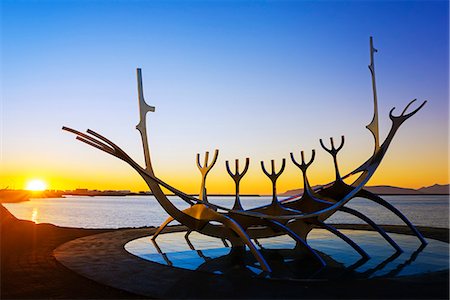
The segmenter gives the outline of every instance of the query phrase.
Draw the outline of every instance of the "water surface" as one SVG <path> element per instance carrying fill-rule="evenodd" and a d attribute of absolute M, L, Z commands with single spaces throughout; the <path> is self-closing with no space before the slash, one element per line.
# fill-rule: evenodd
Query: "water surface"
<path fill-rule="evenodd" d="M 95 197 L 69 196 L 64 198 L 33 199 L 29 201 L 18 203 L 7 203 L 3 204 L 10 212 L 20 219 L 29 220 L 39 223 L 49 223 L 60 226 L 86 228 L 115 228 L 153 226 L 159 226 L 168 216 L 153 196 L 131 196 L 119 197 L 101 196 Z M 383 196 L 383 198 L 393 205 L 409 218 L 416 225 L 449 228 L 449 198 L 445 195 L 406 195 L 404 196 Z M 355 198 L 346 205 L 365 214 L 379 224 L 403 225 L 402 221 L 385 208 L 367 200 L 359 198 Z M 243 208 L 252 208 L 270 203 L 272 197 L 242 197 Z M 328 223 L 364 223 L 360 220 L 346 213 L 338 212 L 329 219 Z M 233 205 L 234 197 L 209 197 L 210 202 L 229 207 Z M 189 207 L 186 203 L 176 197 L 169 197 L 178 208 L 183 209 Z"/>
<path fill-rule="evenodd" d="M 448 243 L 427 238 L 428 243 L 425 247 L 414 235 L 389 234 L 399 245 L 404 252 L 396 252 L 377 232 L 358 230 L 340 230 L 353 240 L 368 253 L 370 259 L 364 259 L 352 248 L 342 240 L 324 229 L 314 229 L 308 237 L 308 243 L 312 248 L 329 257 L 333 260 L 328 263 L 328 267 L 323 269 L 312 263 L 310 258 L 296 258 L 294 248 L 296 243 L 286 235 L 269 238 L 258 239 L 258 243 L 273 269 L 271 278 L 295 279 L 316 278 L 353 278 L 398 277 L 424 274 L 448 269 L 449 251 Z M 220 274 L 224 274 L 231 270 L 234 274 L 238 270 L 251 276 L 259 275 L 262 271 L 255 259 L 248 253 L 248 258 L 236 265 L 236 261 L 226 260 L 231 248 L 224 247 L 220 239 L 210 237 L 194 232 L 189 237 L 189 244 L 185 238 L 185 232 L 161 234 L 156 240 L 156 245 L 148 236 L 128 242 L 125 246 L 125 250 L 143 259 L 165 265 L 192 270 L 198 270 Z"/>

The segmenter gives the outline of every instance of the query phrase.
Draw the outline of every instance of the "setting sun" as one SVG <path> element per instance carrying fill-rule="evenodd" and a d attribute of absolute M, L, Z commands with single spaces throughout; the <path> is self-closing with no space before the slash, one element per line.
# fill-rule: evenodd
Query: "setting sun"
<path fill-rule="evenodd" d="M 32 191 L 43 191 L 47 189 L 47 184 L 43 180 L 35 179 L 33 180 L 28 181 L 26 185 L 26 189 Z"/>

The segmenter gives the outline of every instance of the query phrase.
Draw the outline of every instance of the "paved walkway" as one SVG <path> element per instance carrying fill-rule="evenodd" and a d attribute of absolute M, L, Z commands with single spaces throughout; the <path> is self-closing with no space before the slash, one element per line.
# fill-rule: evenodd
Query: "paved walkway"
<path fill-rule="evenodd" d="M 308 280 L 295 282 L 289 281 L 218 275 L 169 267 L 141 259 L 127 252 L 123 247 L 127 242 L 134 239 L 150 235 L 149 229 L 126 229 L 80 238 L 69 242 L 55 249 L 54 254 L 57 260 L 70 269 L 86 277 L 106 285 L 137 294 L 149 297 L 166 298 L 321 298 L 435 298 L 448 297 L 448 271 L 426 275 L 427 276 L 390 279 L 355 280 L 313 281 Z M 181 231 L 183 227 L 171 227 L 169 231 Z M 401 232 L 405 230 L 401 226 L 397 226 Z"/>

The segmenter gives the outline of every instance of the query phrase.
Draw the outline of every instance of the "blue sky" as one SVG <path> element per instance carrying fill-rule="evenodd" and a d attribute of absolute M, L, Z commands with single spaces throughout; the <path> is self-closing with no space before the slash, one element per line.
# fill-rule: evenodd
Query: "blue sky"
<path fill-rule="evenodd" d="M 422 112 L 405 125 L 373 184 L 395 184 L 414 187 L 448 181 L 448 1 L 158 1 L 2 1 L 2 70 L 2 141 L 0 177 L 3 185 L 21 186 L 30 177 L 44 177 L 56 188 L 97 187 L 144 189 L 142 182 L 125 165 L 74 141 L 59 129 L 63 124 L 82 130 L 89 127 L 102 133 L 124 147 L 131 155 L 142 161 L 139 137 L 134 128 L 138 121 L 135 70 L 138 66 L 143 69 L 145 96 L 149 104 L 156 106 L 156 112 L 149 116 L 150 143 L 158 174 L 193 192 L 197 189 L 199 176 L 194 163 L 195 153 L 221 148 L 220 164 L 211 176 L 212 190 L 220 191 L 225 178 L 224 160 L 249 156 L 253 159 L 249 176 L 248 192 L 258 190 L 257 183 L 265 180 L 259 169 L 259 160 L 280 159 L 292 151 L 319 149 L 318 139 L 345 134 L 347 139 L 342 156 L 342 168 L 348 171 L 366 158 L 372 150 L 371 135 L 364 127 L 372 117 L 372 97 L 369 70 L 369 36 L 375 36 L 376 66 L 382 138 L 389 127 L 388 111 L 394 106 L 401 110 L 411 99 L 430 100 Z M 310 176 L 318 183 L 331 179 L 333 174 L 328 156 L 321 150 Z M 281 184 L 283 188 L 294 188 L 300 184 L 298 170 L 291 166 Z"/>

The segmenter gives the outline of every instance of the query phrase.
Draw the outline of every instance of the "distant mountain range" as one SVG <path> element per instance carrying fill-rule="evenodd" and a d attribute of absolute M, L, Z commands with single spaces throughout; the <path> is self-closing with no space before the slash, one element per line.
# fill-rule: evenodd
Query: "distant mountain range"
<path fill-rule="evenodd" d="M 431 195 L 449 195 L 450 184 L 444 185 L 435 184 L 435 185 L 424 187 L 418 189 L 404 188 L 392 186 L 385 185 L 373 186 L 366 186 L 365 189 L 373 193 L 381 195 Z M 279 196 L 289 196 L 301 194 L 303 193 L 303 189 L 292 189 L 294 190 L 289 190 Z M 320 186 L 315 186 L 312 188 L 317 188 Z"/>

